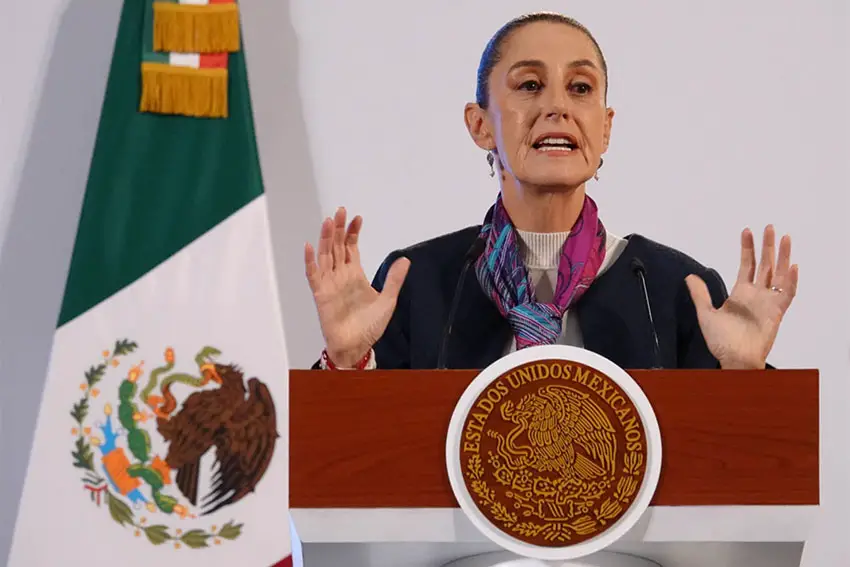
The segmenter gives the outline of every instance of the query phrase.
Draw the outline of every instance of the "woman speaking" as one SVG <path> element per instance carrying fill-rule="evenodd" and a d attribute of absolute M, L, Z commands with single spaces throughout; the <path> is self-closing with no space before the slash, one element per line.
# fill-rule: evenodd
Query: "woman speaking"
<path fill-rule="evenodd" d="M 363 220 L 356 216 L 348 225 L 344 208 L 323 222 L 317 251 L 308 243 L 305 247 L 305 266 L 326 344 L 319 368 L 452 368 L 481 369 L 513 350 L 541 344 L 564 344 L 582 347 L 602 355 L 623 368 L 764 368 L 782 319 L 796 294 L 798 269 L 790 264 L 791 240 L 783 236 L 777 251 L 773 227 L 764 230 L 761 257 L 757 264 L 753 234 L 747 229 L 741 234 L 740 270 L 730 295 L 718 274 L 682 253 L 636 234 L 621 238 L 607 231 L 594 201 L 586 194 L 586 183 L 597 174 L 610 140 L 614 110 L 607 106 L 607 67 L 602 51 L 587 29 L 571 18 L 551 13 L 536 13 L 514 19 L 497 31 L 483 52 L 477 76 L 476 102 L 465 107 L 465 124 L 474 143 L 486 152 L 491 174 L 500 176 L 500 193 L 480 224 L 391 253 L 371 283 L 362 269 L 357 243 Z"/>

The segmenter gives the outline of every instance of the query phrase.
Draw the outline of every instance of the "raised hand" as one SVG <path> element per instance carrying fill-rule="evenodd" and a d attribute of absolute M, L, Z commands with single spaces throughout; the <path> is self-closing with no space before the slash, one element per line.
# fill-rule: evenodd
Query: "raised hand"
<path fill-rule="evenodd" d="M 405 258 L 398 259 L 391 266 L 381 293 L 377 292 L 371 285 L 361 265 L 358 242 L 363 220 L 357 215 L 346 228 L 346 210 L 339 207 L 333 219 L 328 218 L 322 223 L 317 256 L 310 242 L 305 245 L 305 268 L 316 306 L 329 357 L 337 367 L 353 367 L 382 336 L 390 320 L 396 305 L 399 293 L 411 263 Z"/>
<path fill-rule="evenodd" d="M 774 228 L 769 225 L 764 232 L 761 259 L 757 267 L 753 234 L 749 229 L 743 230 L 741 238 L 741 260 L 737 280 L 729 297 L 719 309 L 714 309 L 706 283 L 695 275 L 688 276 L 687 284 L 696 308 L 700 327 L 710 352 L 717 358 L 723 368 L 765 368 L 767 357 L 775 341 L 781 321 L 796 295 L 799 273 L 798 266 L 790 264 L 791 240 L 787 235 L 781 238 L 777 260 L 776 256 Z"/>

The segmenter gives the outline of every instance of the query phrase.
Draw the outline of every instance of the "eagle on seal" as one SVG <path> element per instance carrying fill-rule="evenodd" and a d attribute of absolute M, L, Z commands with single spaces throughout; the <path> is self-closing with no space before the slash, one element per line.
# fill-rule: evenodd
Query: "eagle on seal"
<path fill-rule="evenodd" d="M 219 388 L 194 392 L 185 399 L 179 412 L 173 415 L 156 419 L 158 431 L 169 445 L 165 460 L 169 467 L 177 471 L 176 484 L 180 491 L 194 506 L 198 506 L 200 460 L 211 448 L 215 448 L 217 467 L 212 478 L 212 485 L 203 502 L 203 515 L 207 515 L 236 502 L 254 491 L 270 464 L 279 435 L 276 428 L 276 409 L 268 387 L 256 378 L 247 379 L 247 389 L 242 371 L 236 365 L 210 364 L 204 370 L 214 375 L 212 379 L 220 384 Z"/>
<path fill-rule="evenodd" d="M 566 480 L 580 480 L 585 481 L 614 474 L 617 449 L 615 431 L 607 415 L 590 399 L 589 395 L 567 386 L 549 385 L 540 388 L 537 392 L 523 396 L 516 405 L 509 401 L 502 405 L 500 410 L 502 418 L 516 426 L 503 438 L 499 435 L 498 452 L 513 469 L 529 467 L 540 472 L 554 472 Z M 522 433 L 526 433 L 529 445 L 517 444 Z"/>

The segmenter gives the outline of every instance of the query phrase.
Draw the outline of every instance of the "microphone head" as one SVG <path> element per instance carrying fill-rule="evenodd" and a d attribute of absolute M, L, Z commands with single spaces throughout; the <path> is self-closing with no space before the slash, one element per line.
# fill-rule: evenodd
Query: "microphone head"
<path fill-rule="evenodd" d="M 632 257 L 630 264 L 631 269 L 635 274 L 640 273 L 646 274 L 645 264 L 637 257 Z"/>

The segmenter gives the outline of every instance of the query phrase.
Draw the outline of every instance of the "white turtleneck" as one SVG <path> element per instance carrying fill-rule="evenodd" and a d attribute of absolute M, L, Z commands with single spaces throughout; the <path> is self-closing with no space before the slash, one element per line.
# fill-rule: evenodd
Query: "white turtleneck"
<path fill-rule="evenodd" d="M 547 233 L 539 233 L 517 230 L 519 237 L 520 253 L 534 286 L 536 299 L 541 302 L 548 302 L 552 300 L 557 282 L 559 260 L 569 232 Z M 566 311 L 562 320 L 562 332 L 558 344 L 583 347 L 583 340 L 577 316 Z M 606 245 L 606 254 L 597 276 L 602 275 L 618 258 L 627 244 L 626 240 L 607 232 Z M 505 352 L 512 352 L 516 349 L 515 340 L 512 339 Z"/>

